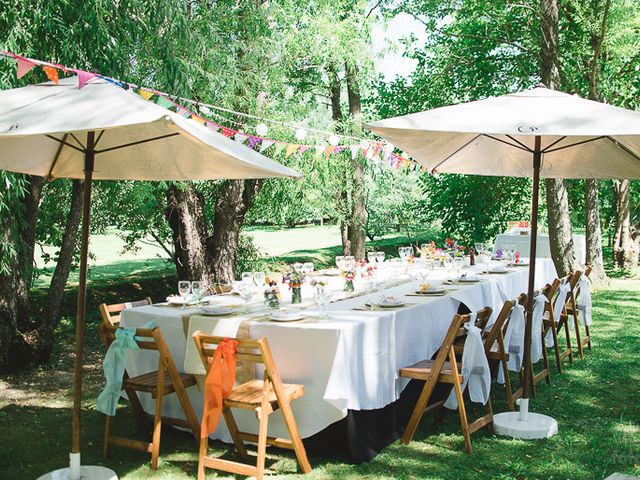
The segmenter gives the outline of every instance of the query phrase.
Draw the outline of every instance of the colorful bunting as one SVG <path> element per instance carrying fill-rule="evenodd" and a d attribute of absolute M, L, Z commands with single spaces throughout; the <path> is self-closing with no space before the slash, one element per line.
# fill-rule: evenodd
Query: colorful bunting
<path fill-rule="evenodd" d="M 52 66 L 43 66 L 42 68 L 50 81 L 57 85 L 59 83 L 59 79 L 58 72 L 57 68 Z"/>
<path fill-rule="evenodd" d="M 242 144 L 248 139 L 248 135 L 239 132 L 235 134 L 234 139 L 237 142 L 241 144 Z"/>
<path fill-rule="evenodd" d="M 286 158 L 290 157 L 293 153 L 297 151 L 300 146 L 301 145 L 292 144 L 288 144 L 285 151 L 285 156 Z"/>
<path fill-rule="evenodd" d="M 284 149 L 285 148 L 285 144 L 283 143 L 276 143 L 274 151 L 274 153 L 276 156 L 280 154 Z"/>
<path fill-rule="evenodd" d="M 22 57 L 17 57 L 17 78 L 20 79 L 36 66 L 36 64 Z"/>
<path fill-rule="evenodd" d="M 262 153 L 268 149 L 270 147 L 275 144 L 275 142 L 270 140 L 263 139 L 259 150 L 261 154 Z"/>
<path fill-rule="evenodd" d="M 80 70 L 74 69 L 71 71 L 73 71 L 77 74 L 79 82 L 79 84 L 78 88 L 81 89 L 92 79 L 98 75 L 93 73 Z"/>

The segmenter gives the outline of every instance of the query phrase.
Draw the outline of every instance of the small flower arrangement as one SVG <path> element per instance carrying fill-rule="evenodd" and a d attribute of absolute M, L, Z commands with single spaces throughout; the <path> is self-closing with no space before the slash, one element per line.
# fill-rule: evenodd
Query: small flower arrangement
<path fill-rule="evenodd" d="M 341 274 L 345 281 L 344 291 L 347 292 L 352 292 L 355 290 L 353 281 L 356 275 L 355 271 L 351 270 L 343 270 Z"/>
<path fill-rule="evenodd" d="M 377 269 L 377 266 L 373 264 L 369 264 L 365 263 L 362 267 L 360 271 L 360 274 L 361 278 L 371 278 L 374 276 Z"/>
<path fill-rule="evenodd" d="M 280 292 L 276 282 L 270 282 L 268 287 L 264 289 L 264 294 L 265 302 L 269 308 L 278 308 L 280 304 Z"/>
<path fill-rule="evenodd" d="M 497 249 L 495 252 L 495 258 L 499 260 L 500 259 L 502 259 L 504 255 L 504 251 L 501 249 Z"/>
<path fill-rule="evenodd" d="M 420 254 L 421 258 L 426 259 L 435 259 L 442 253 L 442 249 L 436 247 L 435 241 L 432 241 L 428 244 L 424 244 L 420 250 Z"/>
<path fill-rule="evenodd" d="M 315 288 L 322 288 L 326 286 L 327 284 L 326 280 L 316 279 L 315 278 L 311 280 L 310 285 Z"/>
<path fill-rule="evenodd" d="M 460 245 L 454 240 L 450 238 L 445 238 L 445 244 L 444 248 L 446 252 L 454 256 L 459 257 L 463 256 L 466 248 L 464 245 Z"/>
<path fill-rule="evenodd" d="M 290 266 L 289 271 L 284 274 L 282 279 L 282 283 L 288 284 L 290 288 L 300 287 L 304 281 L 306 277 L 306 273 L 300 270 L 301 264 L 294 264 Z"/>

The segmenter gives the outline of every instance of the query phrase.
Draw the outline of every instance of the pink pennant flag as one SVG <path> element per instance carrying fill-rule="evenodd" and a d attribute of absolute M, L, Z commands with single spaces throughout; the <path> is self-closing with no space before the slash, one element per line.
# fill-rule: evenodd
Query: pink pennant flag
<path fill-rule="evenodd" d="M 78 88 L 81 89 L 92 79 L 97 76 L 97 74 L 81 70 L 73 69 L 73 71 L 77 74 L 79 82 Z"/>
<path fill-rule="evenodd" d="M 19 79 L 26 75 L 30 70 L 36 66 L 36 64 L 22 57 L 16 57 L 17 61 L 17 78 Z"/>
<path fill-rule="evenodd" d="M 312 146 L 309 145 L 301 145 L 298 151 L 299 154 L 303 154 L 306 151 Z"/>

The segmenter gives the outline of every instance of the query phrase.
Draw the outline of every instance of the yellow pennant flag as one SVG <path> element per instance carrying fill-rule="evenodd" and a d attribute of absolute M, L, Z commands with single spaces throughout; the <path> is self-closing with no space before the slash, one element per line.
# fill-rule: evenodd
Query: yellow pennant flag
<path fill-rule="evenodd" d="M 285 151 L 285 157 L 289 157 L 294 153 L 297 151 L 300 146 L 301 145 L 292 144 L 288 144 Z"/>
<path fill-rule="evenodd" d="M 139 90 L 139 95 L 143 97 L 145 100 L 149 100 L 154 94 L 154 92 L 148 90 L 142 89 Z"/>

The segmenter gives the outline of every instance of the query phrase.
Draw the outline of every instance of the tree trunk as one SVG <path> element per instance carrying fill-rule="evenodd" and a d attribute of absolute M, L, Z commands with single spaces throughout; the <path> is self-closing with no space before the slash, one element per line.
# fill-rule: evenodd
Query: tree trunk
<path fill-rule="evenodd" d="M 602 249 L 602 235 L 601 230 L 598 185 L 598 180 L 588 178 L 585 182 L 585 207 L 586 259 L 586 263 L 591 266 L 592 270 L 590 278 L 594 285 L 608 285 L 608 278 L 604 269 L 604 265 Z M 599 32 L 591 32 L 590 39 L 593 50 L 593 56 L 590 61 L 589 76 L 589 99 L 602 102 L 602 96 L 600 90 L 600 63 L 602 56 L 602 48 L 606 32 L 607 21 L 611 0 L 606 0 L 603 12 L 594 12 L 594 19 L 601 19 L 601 27 Z"/>
<path fill-rule="evenodd" d="M 566 187 L 563 179 L 545 179 L 550 247 L 552 257 L 559 275 L 564 276 L 576 269 L 578 265 L 575 258 Z M 558 53 L 558 0 L 540 0 L 541 14 L 541 28 L 542 40 L 540 56 L 541 60 L 541 80 L 549 89 L 557 89 L 560 84 L 560 77 Z"/>
<path fill-rule="evenodd" d="M 208 267 L 210 264 L 206 249 L 206 240 L 208 236 L 203 207 L 204 203 L 202 198 L 191 184 L 180 184 L 172 183 L 166 191 L 167 203 L 165 215 L 172 231 L 174 247 L 174 258 L 178 279 L 183 280 L 199 280 L 207 283 L 211 281 Z"/>
<path fill-rule="evenodd" d="M 357 156 L 351 160 L 353 172 L 352 201 L 349 236 L 351 255 L 355 256 L 356 260 L 365 259 L 366 225 L 367 221 L 365 173 L 363 160 Z M 362 127 L 362 113 L 360 89 L 359 88 L 356 68 L 347 64 L 345 67 L 350 119 L 355 133 L 359 135 Z"/>
<path fill-rule="evenodd" d="M 616 203 L 616 230 L 613 248 L 613 258 L 616 266 L 620 268 L 629 269 L 637 267 L 638 263 L 638 245 L 634 240 L 631 228 L 630 215 L 630 180 L 614 180 L 613 183 L 614 194 Z"/>
<path fill-rule="evenodd" d="M 73 179 L 70 206 L 59 254 L 56 265 L 47 294 L 46 302 L 40 320 L 40 329 L 48 341 L 46 356 L 50 355 L 54 340 L 53 333 L 60 317 L 62 299 L 76 251 L 79 227 L 81 222 L 83 197 L 83 181 Z"/>
<path fill-rule="evenodd" d="M 592 272 L 590 278 L 594 285 L 606 285 L 608 282 L 608 278 L 604 269 L 602 246 L 602 238 L 600 222 L 599 200 L 598 187 L 598 181 L 594 179 L 587 179 L 585 182 L 585 219 L 586 244 L 586 263 L 592 267 Z"/>
<path fill-rule="evenodd" d="M 212 260 L 212 278 L 219 283 L 228 283 L 236 278 L 236 266 L 241 229 L 243 225 L 246 214 L 251 207 L 262 185 L 262 180 L 230 180 L 224 188 L 217 202 L 215 210 L 215 219 L 213 236 L 208 240 L 207 249 L 211 252 Z"/>

